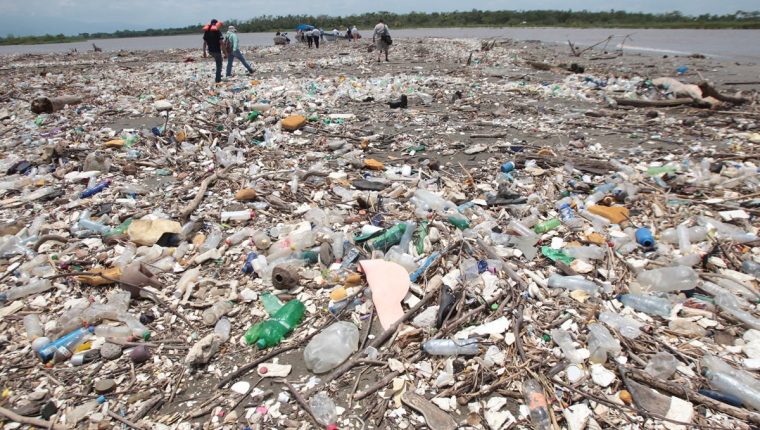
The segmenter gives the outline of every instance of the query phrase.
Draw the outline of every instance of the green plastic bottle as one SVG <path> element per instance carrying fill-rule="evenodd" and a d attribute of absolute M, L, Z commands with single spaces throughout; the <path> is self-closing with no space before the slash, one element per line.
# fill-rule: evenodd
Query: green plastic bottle
<path fill-rule="evenodd" d="M 406 223 L 400 223 L 387 230 L 381 235 L 375 239 L 370 243 L 370 248 L 374 250 L 380 250 L 385 252 L 393 246 L 399 243 L 406 229 Z"/>
<path fill-rule="evenodd" d="M 460 230 L 465 230 L 469 228 L 470 228 L 470 226 L 469 222 L 466 218 L 459 216 L 458 216 L 453 215 L 448 217 L 448 221 L 453 225 Z"/>
<path fill-rule="evenodd" d="M 133 220 L 130 217 L 118 226 L 110 230 L 104 234 L 104 237 L 119 236 L 125 234 Z"/>
<path fill-rule="evenodd" d="M 422 221 L 418 229 L 418 239 L 416 243 L 416 249 L 418 254 L 422 255 L 424 251 L 424 241 L 428 234 L 428 227 L 429 221 Z"/>
<path fill-rule="evenodd" d="M 278 311 L 284 306 L 277 296 L 267 292 L 261 295 L 261 301 L 265 309 L 270 316 L 274 315 Z"/>
<path fill-rule="evenodd" d="M 297 300 L 291 300 L 283 306 L 269 319 L 258 323 L 250 327 L 246 332 L 244 336 L 246 343 L 250 345 L 255 343 L 259 349 L 263 349 L 275 346 L 300 323 L 304 316 L 305 311 L 305 307 L 303 303 Z"/>
<path fill-rule="evenodd" d="M 543 234 L 556 228 L 560 226 L 561 223 L 559 219 L 553 218 L 546 221 L 537 224 L 534 228 L 535 233 L 539 234 Z"/>

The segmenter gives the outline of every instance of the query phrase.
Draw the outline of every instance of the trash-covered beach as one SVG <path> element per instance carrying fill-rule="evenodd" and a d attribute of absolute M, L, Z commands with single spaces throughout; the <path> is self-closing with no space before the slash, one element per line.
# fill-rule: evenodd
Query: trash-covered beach
<path fill-rule="evenodd" d="M 652 56 L 503 40 L 396 39 L 388 62 L 376 63 L 368 41 L 327 43 L 312 51 L 301 44 L 246 50 L 255 74 L 247 77 L 236 63 L 236 76 L 213 85 L 213 60 L 201 58 L 200 50 L 133 51 L 8 56 L 0 72 L 5 85 L 0 92 L 0 358 L 0 416 L 7 428 L 352 428 L 506 429 L 697 428 L 751 429 L 760 425 L 760 317 L 759 308 L 760 118 L 757 65 L 693 56 Z"/>

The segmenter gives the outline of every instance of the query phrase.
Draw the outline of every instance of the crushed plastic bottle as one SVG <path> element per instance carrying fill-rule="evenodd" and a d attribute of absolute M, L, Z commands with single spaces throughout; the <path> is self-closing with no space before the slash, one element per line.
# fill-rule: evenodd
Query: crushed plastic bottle
<path fill-rule="evenodd" d="M 310 340 L 304 350 L 304 361 L 308 369 L 317 374 L 325 373 L 335 368 L 345 361 L 350 355 L 358 349 L 359 343 L 359 330 L 353 323 L 342 321 L 333 324 L 329 326 Z"/>
<path fill-rule="evenodd" d="M 599 292 L 599 287 L 593 282 L 587 280 L 581 276 L 565 276 L 554 274 L 548 278 L 547 283 L 549 287 L 556 288 L 561 288 L 573 291 L 576 290 L 582 290 L 586 292 L 590 295 L 594 296 Z"/>
<path fill-rule="evenodd" d="M 286 335 L 293 331 L 303 318 L 305 310 L 305 306 L 299 300 L 291 300 L 274 313 L 270 319 L 257 323 L 250 327 L 246 332 L 244 336 L 246 342 L 250 345 L 255 343 L 260 349 L 271 347 L 279 344 Z"/>
<path fill-rule="evenodd" d="M 477 339 L 460 340 L 446 339 L 434 339 L 426 341 L 422 345 L 423 349 L 430 355 L 441 356 L 475 355 L 479 355 L 480 351 L 479 345 Z"/>
<path fill-rule="evenodd" d="M 672 304 L 666 299 L 649 295 L 633 294 L 625 294 L 618 297 L 618 300 L 625 305 L 634 309 L 637 311 L 652 315 L 657 315 L 665 318 L 669 317 L 672 309 Z"/>
<path fill-rule="evenodd" d="M 642 287 L 646 290 L 658 292 L 674 292 L 694 289 L 697 285 L 698 275 L 692 268 L 684 266 L 677 266 L 673 267 L 667 267 L 643 271 L 637 276 L 637 280 Z"/>
<path fill-rule="evenodd" d="M 551 430 L 553 427 L 550 417 L 547 399 L 543 388 L 539 381 L 533 379 L 529 379 L 522 382 L 522 391 L 523 397 L 530 411 L 530 418 L 532 426 L 538 430 Z"/>
<path fill-rule="evenodd" d="M 217 321 L 228 313 L 233 309 L 234 305 L 231 301 L 227 300 L 222 300 L 217 302 L 213 305 L 205 310 L 202 315 L 203 321 L 205 325 L 210 326 L 215 325 Z"/>
<path fill-rule="evenodd" d="M 324 426 L 330 426 L 337 421 L 337 410 L 334 402 L 326 392 L 319 392 L 310 398 L 309 402 L 309 406 L 311 409 L 314 416 L 318 423 Z"/>
<path fill-rule="evenodd" d="M 589 332 L 588 341 L 588 348 L 590 352 L 590 361 L 594 363 L 598 363 L 602 364 L 606 362 L 609 354 L 616 356 L 623 352 L 619 341 L 615 339 L 606 327 L 599 323 L 592 323 L 588 325 Z"/>
<path fill-rule="evenodd" d="M 574 364 L 580 364 L 584 362 L 584 358 L 580 351 L 574 346 L 573 341 L 570 335 L 567 331 L 558 328 L 551 331 L 551 336 L 554 341 L 560 348 L 564 354 L 567 360 Z"/>
<path fill-rule="evenodd" d="M 20 286 L 14 287 L 1 293 L 0 294 L 0 303 L 9 302 L 28 296 L 43 293 L 53 288 L 52 282 L 48 279 L 33 279 L 28 284 Z"/>

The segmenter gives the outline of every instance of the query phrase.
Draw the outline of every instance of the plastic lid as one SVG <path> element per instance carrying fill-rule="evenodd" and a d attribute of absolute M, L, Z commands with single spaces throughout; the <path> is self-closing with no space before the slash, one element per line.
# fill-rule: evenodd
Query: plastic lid
<path fill-rule="evenodd" d="M 146 330 L 143 334 L 142 336 L 143 340 L 148 341 L 150 340 L 151 336 L 151 332 Z"/>

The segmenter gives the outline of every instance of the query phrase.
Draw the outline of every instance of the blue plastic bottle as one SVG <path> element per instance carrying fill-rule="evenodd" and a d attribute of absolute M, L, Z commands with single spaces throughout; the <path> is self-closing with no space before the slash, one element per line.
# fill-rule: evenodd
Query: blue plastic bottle
<path fill-rule="evenodd" d="M 80 194 L 80 198 L 88 198 L 100 192 L 106 188 L 111 184 L 111 180 L 107 179 L 93 187 L 87 189 Z"/>
<path fill-rule="evenodd" d="M 81 327 L 69 333 L 50 343 L 41 349 L 38 354 L 42 362 L 46 363 L 52 360 L 57 355 L 65 357 L 67 359 L 72 355 L 75 348 L 85 336 L 94 332 L 94 327 L 90 326 L 88 327 Z"/>

